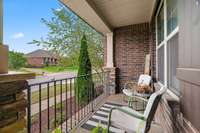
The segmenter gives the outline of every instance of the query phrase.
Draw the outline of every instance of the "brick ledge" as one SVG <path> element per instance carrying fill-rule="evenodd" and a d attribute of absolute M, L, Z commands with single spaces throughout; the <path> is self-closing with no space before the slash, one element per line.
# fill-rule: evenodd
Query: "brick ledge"
<path fill-rule="evenodd" d="M 19 80 L 24 80 L 31 79 L 35 78 L 36 74 L 34 73 L 21 72 L 9 71 L 9 72 L 4 74 L 0 74 L 0 83 L 7 82 L 9 82 Z"/>

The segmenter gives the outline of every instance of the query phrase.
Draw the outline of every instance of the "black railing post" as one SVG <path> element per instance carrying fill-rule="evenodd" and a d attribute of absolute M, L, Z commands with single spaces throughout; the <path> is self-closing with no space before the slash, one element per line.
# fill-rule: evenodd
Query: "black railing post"
<path fill-rule="evenodd" d="M 77 77 L 75 81 L 76 83 L 75 83 L 77 91 L 77 95 L 78 99 L 77 97 L 78 106 L 77 104 L 78 108 L 78 123 L 80 118 L 79 119 L 80 115 L 79 117 L 80 113 L 79 115 L 80 112 L 79 101 L 79 86 L 78 88 L 77 82 L 78 78 Z"/>
<path fill-rule="evenodd" d="M 76 102 L 77 104 L 76 99 L 76 91 L 75 78 L 73 78 L 73 82 L 74 96 L 74 106 L 75 120 L 75 126 L 76 124 Z"/>
<path fill-rule="evenodd" d="M 70 77 L 70 128 L 71 130 L 72 128 L 72 83 L 71 82 L 72 82 Z"/>
<path fill-rule="evenodd" d="M 68 125 L 67 127 L 68 121 L 68 95 L 67 97 L 68 93 L 68 80 L 66 78 L 65 82 L 66 80 L 66 93 L 65 91 L 66 95 L 66 101 L 65 99 L 66 103 L 65 107 L 66 105 L 65 109 L 65 113 L 66 127 L 66 133 L 68 132 Z"/>
<path fill-rule="evenodd" d="M 46 132 L 47 128 L 49 132 L 51 130 L 52 130 L 58 126 L 61 126 L 61 130 L 63 131 L 65 127 L 62 127 L 64 121 L 65 119 L 66 125 L 65 133 L 71 130 L 85 117 L 92 112 L 94 112 L 96 106 L 100 101 L 99 97 L 100 98 L 102 98 L 101 93 L 102 95 L 102 86 L 106 85 L 108 73 L 106 72 L 107 73 L 101 72 L 103 73 L 96 73 L 88 75 L 83 75 L 76 77 L 67 78 L 48 81 L 35 83 L 33 84 L 29 84 L 27 91 L 27 99 L 28 103 L 27 110 L 27 133 L 31 133 L 32 127 L 32 126 L 35 127 L 35 124 L 38 126 L 37 131 L 38 132 Z M 82 96 L 78 94 L 81 92 L 81 91 L 77 84 L 77 82 L 78 78 L 82 78 L 91 79 L 87 77 L 92 75 L 92 80 L 88 80 L 86 87 L 87 85 L 87 92 L 84 93 L 89 97 L 87 97 L 87 101 L 81 101 Z M 33 87 L 37 89 L 37 97 L 39 94 L 39 98 L 35 100 L 32 102 L 31 95 L 31 89 L 33 89 Z M 31 103 L 35 103 L 39 104 L 39 112 L 31 112 Z M 38 123 L 37 123 L 33 123 L 32 117 L 35 115 L 40 117 L 37 119 Z M 43 108 L 43 100 L 47 100 L 47 107 Z M 43 115 L 47 116 L 47 118 L 48 122 L 44 124 Z M 61 110 L 58 110 L 57 103 L 60 103 L 59 108 L 60 106 Z M 62 95 L 65 90 L 65 95 L 66 99 L 64 99 L 63 95 Z M 58 102 L 57 95 L 60 99 Z M 51 114 L 51 110 L 53 111 L 52 117 Z M 51 121 L 54 120 L 53 124 Z M 46 115 L 45 113 L 46 111 L 47 113 Z M 61 116 L 61 118 L 59 117 L 57 116 Z M 66 84 L 63 83 L 65 82 Z M 59 89 L 61 90 L 56 90 Z"/>
<path fill-rule="evenodd" d="M 50 118 L 49 114 L 50 116 L 49 103 L 49 82 L 47 85 L 47 108 L 48 114 L 47 112 L 48 117 L 47 115 L 48 121 L 48 130 L 50 130 L 50 121 L 49 116 Z"/>
<path fill-rule="evenodd" d="M 42 131 L 42 117 L 41 119 L 42 115 L 41 112 L 42 114 L 41 109 L 41 105 L 42 107 L 41 100 L 41 84 L 39 84 L 39 132 L 41 133 Z"/>
<path fill-rule="evenodd" d="M 92 112 L 94 112 L 94 102 L 93 104 L 94 100 L 94 94 L 93 89 L 94 91 L 93 84 L 92 82 L 91 87 L 92 85 L 91 95 L 92 107 Z"/>
<path fill-rule="evenodd" d="M 56 99 L 57 94 L 56 93 L 56 81 L 54 81 L 54 126 L 56 129 L 57 125 L 57 115 L 56 117 L 57 113 L 56 104 L 57 104 Z"/>
<path fill-rule="evenodd" d="M 63 117 L 62 119 L 63 115 L 63 111 L 62 113 L 63 110 L 62 101 L 62 79 L 60 82 L 60 101 L 61 115 L 61 133 L 62 131 L 63 127 L 62 129 Z"/>

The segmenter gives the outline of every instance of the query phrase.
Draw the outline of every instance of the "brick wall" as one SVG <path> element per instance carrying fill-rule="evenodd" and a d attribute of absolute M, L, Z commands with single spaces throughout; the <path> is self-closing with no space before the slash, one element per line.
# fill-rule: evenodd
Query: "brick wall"
<path fill-rule="evenodd" d="M 43 67 L 44 66 L 43 59 L 44 58 L 27 58 L 27 62 L 29 66 L 34 67 Z"/>
<path fill-rule="evenodd" d="M 114 30 L 114 59 L 115 67 L 119 68 L 119 72 L 120 84 L 120 88 L 122 87 L 124 83 L 128 80 L 138 80 L 139 75 L 144 73 L 144 69 L 145 55 L 149 53 L 149 47 L 150 49 L 149 42 L 149 36 L 150 32 L 149 27 L 149 23 L 141 23 L 143 24 L 139 24 L 123 27 L 121 27 Z"/>

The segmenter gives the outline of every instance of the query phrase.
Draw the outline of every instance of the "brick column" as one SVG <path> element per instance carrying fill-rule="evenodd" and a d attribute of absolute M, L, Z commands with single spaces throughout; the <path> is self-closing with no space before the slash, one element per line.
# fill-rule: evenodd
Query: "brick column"
<path fill-rule="evenodd" d="M 26 113 L 27 101 L 26 94 L 28 86 L 28 81 L 27 83 L 26 79 L 34 78 L 35 76 L 35 74 L 13 74 L 7 73 L 9 74 L 0 74 L 0 133 L 16 133 L 18 132 L 26 129 Z"/>

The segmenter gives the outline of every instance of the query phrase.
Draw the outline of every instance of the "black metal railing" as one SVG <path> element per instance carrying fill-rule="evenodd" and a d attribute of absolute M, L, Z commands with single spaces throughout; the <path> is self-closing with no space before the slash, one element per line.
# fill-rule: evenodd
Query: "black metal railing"
<path fill-rule="evenodd" d="M 74 77 L 61 79 L 55 79 L 50 81 L 31 84 L 29 84 L 29 88 L 27 90 L 27 98 L 28 102 L 27 113 L 27 127 L 28 133 L 36 133 L 34 132 L 40 133 L 52 131 L 58 128 L 63 132 L 70 132 L 75 127 L 87 116 L 94 111 L 94 109 L 106 96 L 105 90 L 107 85 L 108 77 L 109 72 L 103 72 L 99 73 L 95 73 L 90 75 L 83 75 L 78 77 Z M 85 88 L 81 88 L 82 86 L 86 86 Z M 84 80 L 81 83 L 80 80 Z"/>

